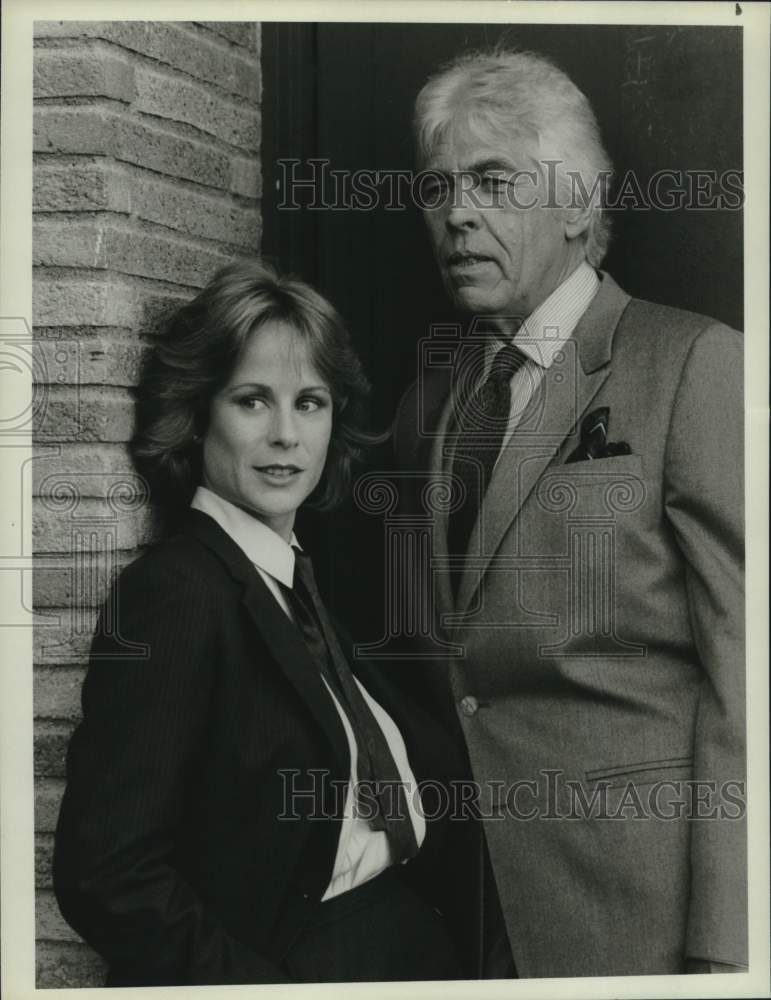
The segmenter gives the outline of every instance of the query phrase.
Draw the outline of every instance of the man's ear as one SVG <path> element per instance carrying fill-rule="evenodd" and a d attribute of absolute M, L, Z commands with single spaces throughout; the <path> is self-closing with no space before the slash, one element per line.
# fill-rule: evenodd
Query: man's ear
<path fill-rule="evenodd" d="M 564 210 L 563 219 L 563 224 L 566 240 L 575 239 L 584 233 L 588 228 L 594 208 L 590 206 L 587 207 L 575 205 Z"/>

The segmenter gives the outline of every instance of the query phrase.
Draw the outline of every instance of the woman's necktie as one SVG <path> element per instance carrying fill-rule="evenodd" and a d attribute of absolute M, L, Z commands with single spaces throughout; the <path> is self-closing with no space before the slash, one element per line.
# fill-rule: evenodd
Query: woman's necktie
<path fill-rule="evenodd" d="M 418 847 L 407 804 L 403 781 L 385 736 L 357 684 L 320 596 L 309 556 L 294 546 L 295 568 L 293 587 L 283 589 L 313 660 L 340 702 L 349 720 L 356 741 L 358 781 L 355 790 L 357 804 L 361 815 L 371 817 L 367 820 L 371 829 L 386 832 L 394 864 L 417 855 Z"/>

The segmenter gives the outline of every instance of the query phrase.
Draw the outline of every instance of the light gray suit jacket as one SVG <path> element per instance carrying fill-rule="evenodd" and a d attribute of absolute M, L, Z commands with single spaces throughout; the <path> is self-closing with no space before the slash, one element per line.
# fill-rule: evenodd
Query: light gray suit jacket
<path fill-rule="evenodd" d="M 743 801 L 745 762 L 742 341 L 735 331 L 702 316 L 631 299 L 604 273 L 600 290 L 551 368 L 499 460 L 470 542 L 455 607 L 447 571 L 446 512 L 435 514 L 433 593 L 442 636 L 462 648 L 435 676 L 454 701 L 481 796 L 487 838 L 515 962 L 521 977 L 681 973 L 685 956 L 740 965 L 746 963 L 746 836 Z M 394 432 L 400 467 L 435 479 L 452 469 L 451 375 L 448 368 L 423 375 L 402 400 Z M 609 407 L 609 440 L 628 442 L 632 454 L 564 464 L 578 443 L 582 417 L 599 407 Z"/>

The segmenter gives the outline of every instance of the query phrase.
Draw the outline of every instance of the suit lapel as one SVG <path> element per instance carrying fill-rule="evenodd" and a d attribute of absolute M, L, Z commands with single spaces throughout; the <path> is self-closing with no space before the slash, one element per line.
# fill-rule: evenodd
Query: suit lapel
<path fill-rule="evenodd" d="M 503 538 L 546 468 L 554 458 L 564 440 L 574 428 L 609 374 L 613 334 L 630 299 L 607 274 L 601 274 L 602 281 L 597 294 L 558 357 L 547 371 L 537 393 L 527 408 L 518 427 L 503 450 L 497 463 L 477 521 L 471 533 L 465 568 L 459 587 L 457 606 L 459 613 L 466 610 Z"/>
<path fill-rule="evenodd" d="M 183 529 L 208 547 L 221 559 L 230 575 L 244 585 L 242 601 L 255 627 L 267 644 L 277 665 L 284 673 L 327 737 L 344 774 L 350 772 L 350 756 L 344 730 L 332 700 L 310 655 L 296 628 L 279 606 L 258 572 L 243 551 L 211 517 L 197 510 L 190 510 Z"/>
<path fill-rule="evenodd" d="M 243 602 L 253 621 L 268 645 L 276 661 L 323 730 L 346 774 L 350 773 L 350 759 L 347 740 L 339 715 L 319 672 L 297 630 L 277 603 L 256 570 L 254 577 L 243 593 Z"/>
<path fill-rule="evenodd" d="M 538 429 L 533 432 L 515 432 L 503 450 L 496 465 L 477 520 L 470 536 L 464 573 L 459 586 L 457 611 L 465 611 L 503 538 L 546 468 L 553 459 L 559 447 L 608 375 L 607 369 L 584 375 L 580 373 L 566 374 L 563 365 L 555 362 L 546 374 L 533 403 L 538 412 Z M 565 358 L 571 353 L 566 343 Z"/>

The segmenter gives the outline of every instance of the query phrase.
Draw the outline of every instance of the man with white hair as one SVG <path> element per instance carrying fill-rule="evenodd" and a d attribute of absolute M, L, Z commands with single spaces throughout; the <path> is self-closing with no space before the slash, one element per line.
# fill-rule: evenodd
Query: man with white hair
<path fill-rule="evenodd" d="M 429 337 L 425 368 L 402 400 L 394 431 L 400 467 L 454 487 L 449 506 L 434 515 L 433 556 L 423 582 L 453 656 L 430 675 L 437 705 L 452 705 L 449 722 L 461 728 L 476 783 L 489 861 L 481 975 L 530 977 L 738 971 L 747 964 L 744 683 L 742 342 L 738 333 L 709 318 L 630 298 L 599 266 L 608 245 L 609 222 L 603 206 L 610 166 L 589 101 L 561 70 L 539 55 L 501 51 L 464 56 L 427 82 L 416 101 L 416 126 L 426 223 L 446 291 L 469 320 L 462 334 Z M 504 923 L 496 922 L 496 888 Z"/>

